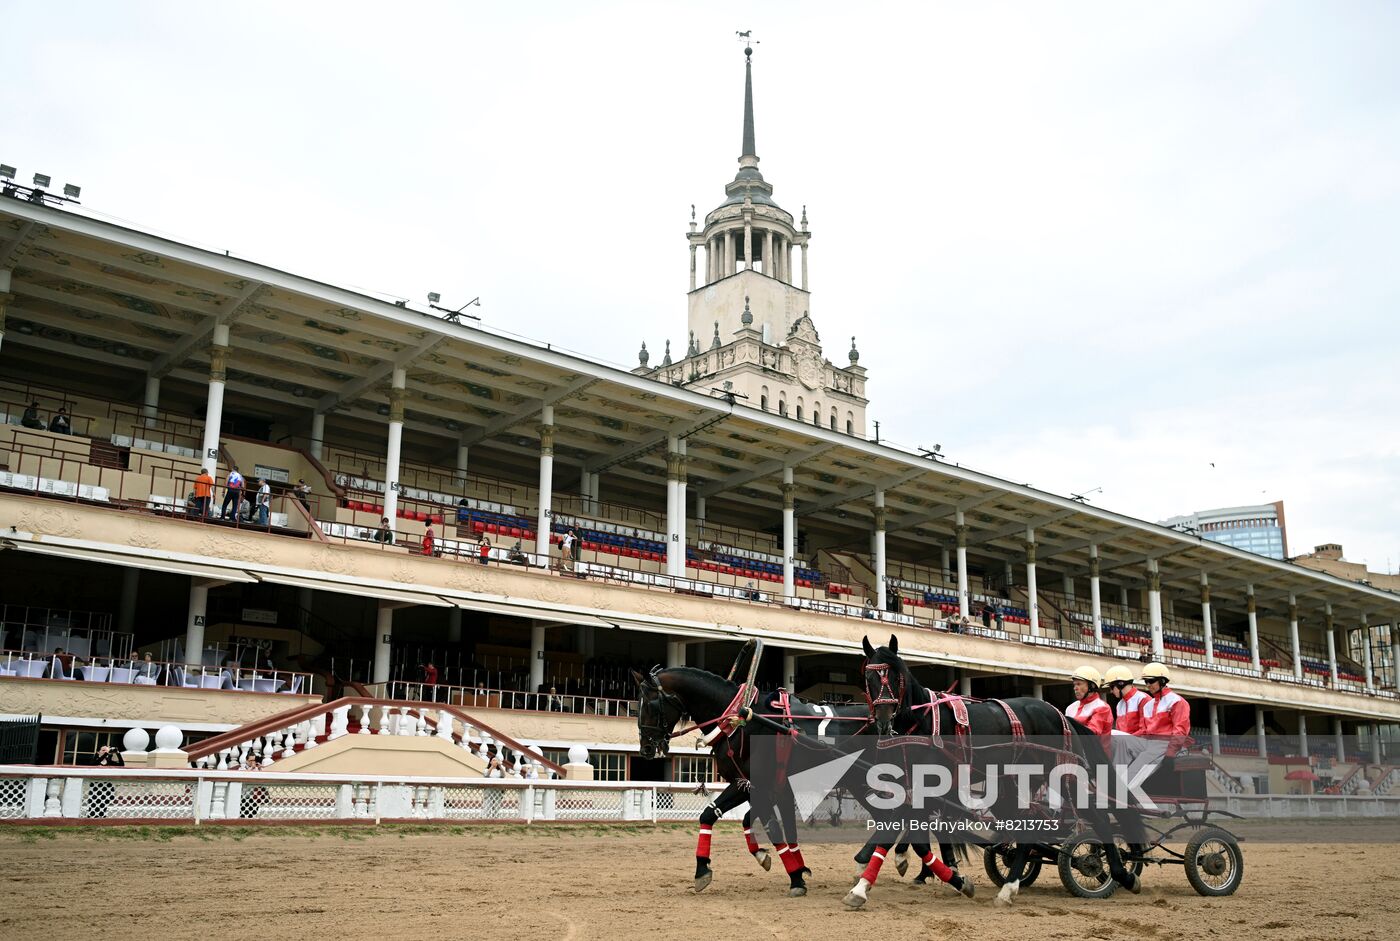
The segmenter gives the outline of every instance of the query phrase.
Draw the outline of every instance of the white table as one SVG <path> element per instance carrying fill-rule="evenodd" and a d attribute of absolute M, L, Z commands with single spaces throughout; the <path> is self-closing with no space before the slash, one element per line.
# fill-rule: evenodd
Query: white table
<path fill-rule="evenodd" d="M 223 674 L 216 674 L 212 675 L 206 674 L 199 678 L 199 682 L 200 688 L 209 689 L 218 689 L 222 687 L 224 680 Z"/>
<path fill-rule="evenodd" d="M 36 678 L 42 677 L 49 664 L 48 660 L 31 660 L 27 661 L 19 661 L 15 664 L 17 676 Z"/>
<path fill-rule="evenodd" d="M 80 668 L 83 680 L 89 682 L 107 682 L 111 671 L 111 667 L 104 667 L 89 665 Z"/>
<path fill-rule="evenodd" d="M 107 681 L 114 683 L 128 684 L 132 683 L 137 671 L 132 668 L 122 668 L 112 667 Z"/>

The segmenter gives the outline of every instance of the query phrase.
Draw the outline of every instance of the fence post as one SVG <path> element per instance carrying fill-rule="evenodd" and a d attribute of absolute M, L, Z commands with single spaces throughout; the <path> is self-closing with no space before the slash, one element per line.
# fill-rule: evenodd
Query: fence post
<path fill-rule="evenodd" d="M 84 789 L 84 779 L 73 777 L 63 779 L 63 786 L 61 802 L 61 816 L 69 818 L 77 818 L 81 816 L 82 797 Z"/>
<path fill-rule="evenodd" d="M 534 785 L 527 785 L 525 789 L 524 812 L 525 822 L 527 825 L 533 823 L 535 812 L 535 789 Z"/>
<path fill-rule="evenodd" d="M 655 824 L 658 822 L 658 798 L 659 788 L 653 784 L 651 791 L 651 815 L 652 823 Z"/>
<path fill-rule="evenodd" d="M 44 810 L 47 779 L 35 777 L 30 779 L 26 782 L 25 805 L 24 817 L 30 819 L 36 819 L 43 816 Z"/>

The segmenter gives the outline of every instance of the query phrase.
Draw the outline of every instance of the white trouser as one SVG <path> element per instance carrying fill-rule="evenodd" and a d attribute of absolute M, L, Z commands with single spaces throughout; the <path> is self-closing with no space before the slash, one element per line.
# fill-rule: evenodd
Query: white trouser
<path fill-rule="evenodd" d="M 1114 730 L 1111 739 L 1113 751 L 1113 761 L 1116 767 L 1125 768 L 1124 784 L 1139 779 L 1139 785 L 1149 777 L 1165 756 L 1170 743 L 1164 739 L 1139 737 Z"/>

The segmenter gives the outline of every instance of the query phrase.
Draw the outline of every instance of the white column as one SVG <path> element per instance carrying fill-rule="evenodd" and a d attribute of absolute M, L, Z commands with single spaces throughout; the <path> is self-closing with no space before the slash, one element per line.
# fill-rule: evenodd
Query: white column
<path fill-rule="evenodd" d="M 1213 664 L 1215 659 L 1214 654 L 1212 612 L 1208 575 L 1204 570 L 1200 576 L 1200 582 L 1203 634 L 1203 638 L 1205 650 L 1204 655 L 1206 664 Z"/>
<path fill-rule="evenodd" d="M 683 575 L 684 548 L 682 542 L 683 523 L 682 518 L 683 510 L 679 503 L 680 495 L 679 480 L 681 460 L 679 436 L 668 436 L 666 495 L 667 540 L 666 553 L 666 573 L 671 576 Z"/>
<path fill-rule="evenodd" d="M 676 494 L 676 510 L 678 518 L 677 532 L 679 537 L 675 566 L 675 576 L 685 577 L 687 573 L 686 564 L 688 540 L 687 499 L 687 445 L 684 439 L 678 441 L 679 449 L 679 459 L 677 469 Z"/>
<path fill-rule="evenodd" d="M 1007 559 L 1004 563 L 1004 580 L 1008 593 L 1014 582 L 1014 563 Z"/>
<path fill-rule="evenodd" d="M 448 625 L 447 638 L 449 643 L 460 643 L 462 638 L 462 624 L 463 614 L 461 609 L 454 606 L 448 610 Z"/>
<path fill-rule="evenodd" d="M 229 329 L 227 325 L 216 324 L 213 331 L 213 340 L 210 352 L 210 373 L 201 454 L 202 466 L 210 470 L 212 476 L 216 476 L 219 462 L 219 442 L 226 374 L 226 361 L 228 353 Z"/>
<path fill-rule="evenodd" d="M 957 578 L 960 617 L 967 619 L 970 615 L 970 597 L 968 580 L 967 557 L 967 529 L 963 510 L 957 509 L 955 517 Z"/>
<path fill-rule="evenodd" d="M 1381 764 L 1381 750 L 1379 734 L 1379 726 L 1375 723 L 1371 723 L 1369 727 L 1371 748 L 1371 763 L 1376 764 Z"/>
<path fill-rule="evenodd" d="M 765 274 L 771 277 L 776 277 L 777 273 L 773 247 L 774 249 L 773 233 L 771 229 L 765 229 L 765 238 L 763 264 Z"/>
<path fill-rule="evenodd" d="M 1303 676 L 1303 670 L 1299 632 L 1298 609 L 1296 595 L 1290 591 L 1289 598 L 1289 623 L 1291 652 L 1293 659 L 1293 672 L 1296 679 L 1301 680 Z"/>
<path fill-rule="evenodd" d="M 782 486 L 783 504 L 783 596 L 788 599 L 795 597 L 794 565 L 795 549 L 795 518 L 794 514 L 795 488 L 793 481 L 793 467 L 784 467 L 783 472 L 783 481 Z"/>
<path fill-rule="evenodd" d="M 1032 697 L 1044 701 L 1044 684 L 1039 682 L 1032 683 Z"/>
<path fill-rule="evenodd" d="M 539 428 L 540 452 L 537 518 L 536 523 L 536 552 L 547 566 L 551 551 L 552 489 L 553 459 L 554 413 L 552 405 L 543 405 L 541 411 L 541 424 Z"/>
<path fill-rule="evenodd" d="M 1212 754 L 1218 758 L 1221 753 L 1220 731 L 1219 727 L 1218 704 L 1213 700 L 1208 702 L 1208 720 Z"/>
<path fill-rule="evenodd" d="M 1032 636 L 1039 636 L 1037 576 L 1036 571 L 1036 549 L 1034 529 L 1027 526 L 1026 533 L 1026 564 L 1028 616 Z"/>
<path fill-rule="evenodd" d="M 309 454 L 318 460 L 322 458 L 324 447 L 325 423 L 325 414 L 316 410 L 312 415 L 309 448 Z"/>
<path fill-rule="evenodd" d="M 129 634 L 134 631 L 134 621 L 139 579 L 139 570 L 132 567 L 124 567 L 116 630 Z"/>
<path fill-rule="evenodd" d="M 1299 737 L 1299 749 L 1300 753 L 1304 758 L 1309 757 L 1309 746 L 1307 728 L 1307 718 L 1305 713 L 1299 713 L 1298 719 Z"/>
<path fill-rule="evenodd" d="M 1129 606 L 1129 592 L 1127 586 L 1123 584 L 1120 584 L 1119 589 L 1120 606 L 1125 609 L 1124 615 L 1126 618 L 1126 610 Z"/>
<path fill-rule="evenodd" d="M 1363 663 L 1365 671 L 1365 687 L 1368 692 L 1373 692 L 1375 688 L 1374 681 L 1371 636 L 1367 615 L 1363 613 L 1360 618 L 1363 649 Z"/>
<path fill-rule="evenodd" d="M 1094 642 L 1096 646 L 1103 647 L 1103 629 L 1101 604 L 1100 561 L 1097 545 L 1090 545 L 1090 600 Z"/>
<path fill-rule="evenodd" d="M 143 401 L 142 413 L 147 426 L 152 425 L 157 418 L 161 380 L 159 376 L 147 376 Z"/>
<path fill-rule="evenodd" d="M 948 585 L 951 581 L 952 574 L 951 567 L 951 556 L 950 549 L 946 546 L 940 546 L 941 560 L 941 566 L 940 566 L 942 581 L 943 585 Z"/>
<path fill-rule="evenodd" d="M 1333 612 L 1330 602 L 1325 604 L 1325 627 L 1330 673 L 1334 689 L 1339 681 L 1339 671 L 1336 650 L 1336 645 Z"/>
<path fill-rule="evenodd" d="M 690 246 L 690 285 L 689 290 L 693 292 L 697 286 L 697 245 L 693 242 Z"/>
<path fill-rule="evenodd" d="M 670 669 L 685 666 L 686 664 L 686 645 L 684 641 L 672 640 L 667 640 L 666 663 L 666 668 Z"/>
<path fill-rule="evenodd" d="M 544 682 L 545 664 L 544 654 L 545 650 L 545 626 L 538 624 L 532 624 L 531 629 L 529 677 L 527 693 L 535 693 Z"/>
<path fill-rule="evenodd" d="M 1258 757 L 1265 759 L 1268 757 L 1267 744 L 1267 740 L 1264 723 L 1264 710 L 1262 706 L 1256 706 L 1255 710 L 1256 720 L 1256 734 Z"/>
<path fill-rule="evenodd" d="M 885 522 L 886 512 L 884 490 L 877 490 L 874 495 L 874 516 L 873 551 L 877 596 L 876 607 L 882 610 L 888 610 L 888 596 Z"/>
<path fill-rule="evenodd" d="M 707 497 L 701 493 L 697 493 L 696 500 L 696 510 L 695 517 L 697 524 L 699 530 L 703 532 L 707 516 Z"/>
<path fill-rule="evenodd" d="M 970 675 L 963 674 L 959 680 L 959 694 L 964 697 L 972 697 L 972 679 Z"/>
<path fill-rule="evenodd" d="M 1249 643 L 1252 667 L 1257 671 L 1262 669 L 1259 645 L 1256 602 L 1253 584 L 1248 584 L 1247 589 L 1247 611 Z"/>
<path fill-rule="evenodd" d="M 455 466 L 457 477 L 464 480 L 469 470 L 470 447 L 469 445 L 458 443 Z"/>
<path fill-rule="evenodd" d="M 1392 684 L 1396 690 L 1400 692 L 1400 621 L 1392 621 L 1390 628 L 1390 634 L 1392 649 Z"/>
<path fill-rule="evenodd" d="M 785 651 L 783 655 L 783 685 L 790 693 L 795 695 L 797 692 L 796 686 L 797 654 Z"/>
<path fill-rule="evenodd" d="M 801 246 L 801 288 L 805 291 L 809 290 L 808 283 L 808 244 L 804 241 Z"/>
<path fill-rule="evenodd" d="M 406 370 L 397 368 L 392 371 L 390 395 L 390 411 L 388 428 L 383 515 L 388 518 L 390 527 L 397 530 L 398 483 L 404 414 L 404 401 L 406 382 Z"/>
<path fill-rule="evenodd" d="M 390 678 L 390 663 L 392 647 L 393 619 L 394 606 L 381 601 L 377 610 L 376 633 L 374 643 L 374 658 L 371 679 L 372 683 L 387 683 Z"/>
<path fill-rule="evenodd" d="M 1163 629 L 1160 584 L 1160 573 L 1157 560 L 1152 559 L 1148 561 L 1149 613 L 1151 633 L 1152 655 L 1154 660 L 1162 661 L 1164 654 Z"/>
<path fill-rule="evenodd" d="M 192 578 L 189 599 L 187 626 L 184 645 L 185 655 L 185 663 L 190 666 L 201 666 L 204 643 L 209 586 L 206 582 Z"/>
<path fill-rule="evenodd" d="M 1066 572 L 1062 577 L 1062 590 L 1064 595 L 1069 599 L 1075 599 L 1075 581 L 1073 576 Z"/>
<path fill-rule="evenodd" d="M 1334 742 L 1336 754 L 1336 762 L 1341 763 L 1346 762 L 1345 746 L 1342 720 L 1339 718 L 1334 718 Z"/>
<path fill-rule="evenodd" d="M 746 221 L 744 229 L 744 254 L 745 270 L 753 270 L 752 237 L 752 224 Z"/>

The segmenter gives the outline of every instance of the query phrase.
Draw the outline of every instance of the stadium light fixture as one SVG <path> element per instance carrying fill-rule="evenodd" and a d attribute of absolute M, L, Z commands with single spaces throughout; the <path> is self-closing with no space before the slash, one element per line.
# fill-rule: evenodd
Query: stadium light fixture
<path fill-rule="evenodd" d="M 443 313 L 442 320 L 453 323 L 460 323 L 460 318 L 464 316 L 474 320 L 481 320 L 479 316 L 464 313 L 466 308 L 472 306 L 481 306 L 479 296 L 474 298 L 455 310 L 439 306 L 440 295 L 434 293 L 429 295 L 430 307 Z"/>
<path fill-rule="evenodd" d="M 45 174 L 35 173 L 33 177 L 33 186 L 37 188 L 48 188 L 51 184 L 51 177 Z"/>
<path fill-rule="evenodd" d="M 64 189 L 64 195 L 69 198 L 76 200 L 80 195 L 81 191 L 81 187 L 73 184 L 65 184 Z"/>
<path fill-rule="evenodd" d="M 0 178 L 13 180 L 17 171 L 15 167 L 7 165 L 0 164 Z"/>
<path fill-rule="evenodd" d="M 436 292 L 430 292 L 427 296 L 430 304 L 437 304 L 441 299 L 440 293 Z"/>

